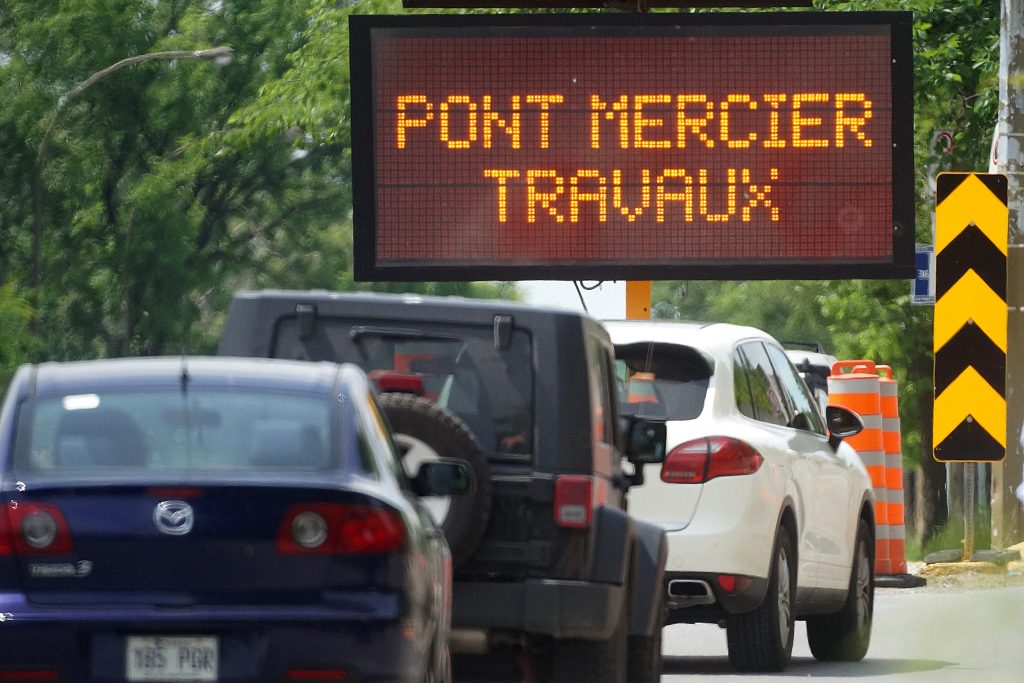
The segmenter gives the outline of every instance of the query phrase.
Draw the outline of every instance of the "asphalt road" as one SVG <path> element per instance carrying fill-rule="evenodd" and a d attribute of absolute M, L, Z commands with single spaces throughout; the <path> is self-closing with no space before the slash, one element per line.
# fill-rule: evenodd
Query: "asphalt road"
<path fill-rule="evenodd" d="M 664 635 L 664 683 L 711 681 L 718 683 L 750 683 L 754 681 L 857 681 L 874 683 L 1024 683 L 1024 576 L 1013 578 L 977 576 L 930 579 L 928 587 L 911 589 L 878 589 L 872 643 L 865 661 L 853 663 L 824 663 L 814 660 L 807 646 L 804 625 L 798 622 L 793 661 L 785 673 L 760 675 L 735 673 L 728 663 L 725 632 L 714 625 L 677 625 L 666 628 Z M 523 678 L 515 673 L 514 663 L 510 667 L 456 677 L 457 683 L 518 683 Z"/>
<path fill-rule="evenodd" d="M 856 663 L 819 663 L 811 657 L 802 623 L 798 623 L 793 662 L 786 673 L 760 676 L 736 674 L 729 668 L 724 630 L 709 625 L 673 626 L 666 629 L 663 649 L 665 656 L 663 683 L 673 683 L 713 678 L 715 683 L 742 682 L 765 679 L 774 681 L 839 680 L 857 679 L 898 683 L 928 682 L 933 683 L 1024 683 L 1024 585 L 966 587 L 933 582 L 929 587 L 913 589 L 879 589 L 876 594 L 876 611 L 871 647 L 864 661 Z"/>

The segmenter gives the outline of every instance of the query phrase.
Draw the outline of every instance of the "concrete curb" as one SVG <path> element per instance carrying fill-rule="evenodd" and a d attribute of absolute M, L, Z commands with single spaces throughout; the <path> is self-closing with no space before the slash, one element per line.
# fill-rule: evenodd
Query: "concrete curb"
<path fill-rule="evenodd" d="M 972 572 L 986 574 L 1004 574 L 1003 568 L 993 562 L 981 561 L 968 561 L 966 562 L 943 562 L 927 564 L 920 570 L 919 575 L 926 577 L 939 577 Z"/>
<path fill-rule="evenodd" d="M 984 549 L 975 551 L 969 560 L 962 560 L 963 552 L 959 550 L 943 550 L 934 552 L 925 557 L 925 564 L 917 572 L 920 576 L 941 577 L 967 573 L 1002 575 L 1020 572 L 1024 564 L 1021 560 L 1021 555 L 1019 545 L 1008 549 Z"/>
<path fill-rule="evenodd" d="M 935 579 L 941 585 L 947 585 L 949 580 L 954 580 L 958 577 L 1002 576 L 1006 580 L 1021 582 L 1024 578 L 1024 542 L 1005 549 L 984 549 L 975 551 L 970 560 L 963 560 L 963 550 L 942 550 L 931 553 L 921 562 L 908 562 L 908 574 L 875 575 L 875 586 L 879 588 L 915 588 L 927 585 L 929 579 Z"/>

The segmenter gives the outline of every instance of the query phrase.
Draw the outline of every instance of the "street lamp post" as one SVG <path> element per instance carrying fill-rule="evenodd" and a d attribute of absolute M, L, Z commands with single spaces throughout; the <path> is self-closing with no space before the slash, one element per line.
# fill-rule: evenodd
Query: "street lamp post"
<path fill-rule="evenodd" d="M 66 94 L 53 114 L 39 145 L 33 174 L 33 209 L 34 215 L 30 283 L 34 298 L 33 322 L 37 319 L 39 290 L 41 274 L 41 247 L 44 217 L 44 191 L 42 176 L 46 164 L 49 143 L 60 119 L 73 102 L 83 93 L 98 82 L 114 73 L 141 63 L 158 60 L 198 59 L 211 60 L 218 64 L 230 62 L 234 52 L 230 47 L 223 46 L 201 50 L 182 50 L 147 53 L 126 58 L 111 65 L 91 75 Z"/>

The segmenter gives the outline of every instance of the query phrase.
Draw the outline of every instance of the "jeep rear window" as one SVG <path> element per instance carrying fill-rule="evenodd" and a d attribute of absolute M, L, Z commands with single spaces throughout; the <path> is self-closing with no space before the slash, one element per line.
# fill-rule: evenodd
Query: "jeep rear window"
<path fill-rule="evenodd" d="M 709 382 L 713 370 L 709 361 L 697 350 L 683 345 L 649 342 L 616 345 L 616 365 L 620 405 L 623 411 L 644 416 L 674 420 L 691 420 L 697 418 L 703 410 Z"/>
<path fill-rule="evenodd" d="M 393 321 L 358 321 L 318 317 L 312 329 L 303 330 L 296 318 L 279 320 L 272 354 L 279 358 L 354 362 L 376 378 L 382 373 L 408 380 L 427 397 L 460 417 L 475 434 L 485 453 L 516 461 L 533 453 L 533 421 L 532 412 L 534 383 L 531 336 L 523 329 L 513 329 L 506 348 L 495 348 L 493 327 L 431 323 L 428 327 L 421 323 L 397 324 Z"/>

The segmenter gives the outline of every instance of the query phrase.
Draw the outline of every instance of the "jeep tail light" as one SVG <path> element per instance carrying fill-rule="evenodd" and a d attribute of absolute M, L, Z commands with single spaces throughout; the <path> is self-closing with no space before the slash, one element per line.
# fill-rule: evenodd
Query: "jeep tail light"
<path fill-rule="evenodd" d="M 287 554 L 362 554 L 391 552 L 401 547 L 405 539 L 404 522 L 398 513 L 390 509 L 354 504 L 306 504 L 294 506 L 287 512 L 277 534 L 277 547 L 279 552 Z"/>
<path fill-rule="evenodd" d="M 563 475 L 557 477 L 555 481 L 554 512 L 555 521 L 558 526 L 570 528 L 586 528 L 590 526 L 593 509 L 593 480 L 590 476 L 574 475 Z"/>
<path fill-rule="evenodd" d="M 764 459 L 758 451 L 748 444 L 732 437 L 716 436 L 692 440 L 676 446 L 666 457 L 661 470 L 661 479 L 668 483 L 702 483 L 718 477 L 752 474 L 759 469 Z"/>
<path fill-rule="evenodd" d="M 9 552 L 13 548 L 14 552 L 25 555 L 42 554 L 67 554 L 72 552 L 73 546 L 71 534 L 64 515 L 58 507 L 52 504 L 11 501 L 6 507 L 6 519 L 0 522 L 0 553 Z"/>
<path fill-rule="evenodd" d="M 378 391 L 385 393 L 393 392 L 400 393 L 408 393 L 420 396 L 425 395 L 425 389 L 422 377 L 417 374 L 396 372 L 392 370 L 383 370 L 379 369 L 368 372 L 368 378 L 376 384 Z"/>

